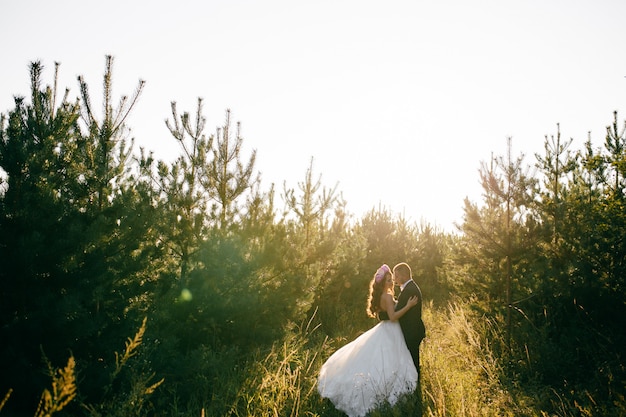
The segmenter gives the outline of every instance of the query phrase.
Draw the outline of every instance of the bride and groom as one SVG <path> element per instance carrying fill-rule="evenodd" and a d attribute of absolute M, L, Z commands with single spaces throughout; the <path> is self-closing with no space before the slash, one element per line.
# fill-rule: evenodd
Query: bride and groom
<path fill-rule="evenodd" d="M 351 417 L 363 416 L 386 401 L 393 406 L 401 396 L 416 391 L 419 374 L 419 346 L 425 335 L 425 328 L 421 317 L 422 301 L 421 291 L 412 278 L 411 268 L 405 263 L 398 263 L 392 270 L 385 264 L 378 269 L 371 281 L 367 312 L 369 316 L 380 319 L 378 324 L 338 350 L 324 363 L 319 373 L 318 390 L 322 397 L 330 399 L 337 408 Z M 394 287 L 396 282 L 400 286 L 401 292 L 396 302 L 394 296 Z"/>

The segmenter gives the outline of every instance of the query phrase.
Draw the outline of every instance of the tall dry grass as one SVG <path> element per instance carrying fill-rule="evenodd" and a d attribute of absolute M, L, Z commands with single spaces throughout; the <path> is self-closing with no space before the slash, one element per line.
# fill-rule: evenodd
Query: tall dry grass
<path fill-rule="evenodd" d="M 591 407 L 554 390 L 548 392 L 540 386 L 520 389 L 501 355 L 497 354 L 505 344 L 497 323 L 478 314 L 472 307 L 474 301 L 457 299 L 451 302 L 444 308 L 437 308 L 431 303 L 424 305 L 423 314 L 428 334 L 421 348 L 422 366 L 420 378 L 420 393 L 407 396 L 392 407 L 384 403 L 368 417 L 411 416 L 438 417 L 458 416 L 467 417 L 514 416 L 563 417 L 609 415 L 626 415 L 623 397 L 618 396 L 613 407 Z M 308 322 L 291 326 L 283 338 L 265 350 L 260 350 L 241 368 L 224 373 L 209 398 L 199 398 L 192 404 L 162 404 L 159 410 L 146 408 L 146 400 L 164 381 L 150 382 L 154 374 L 130 373 L 135 379 L 125 382 L 123 392 L 114 392 L 105 386 L 106 400 L 97 406 L 82 405 L 83 410 L 94 417 L 108 415 L 139 415 L 206 416 L 340 417 L 344 415 L 327 400 L 320 398 L 316 388 L 318 372 L 323 363 L 346 339 L 330 339 L 321 332 L 319 323 L 314 314 Z M 51 373 L 53 379 L 52 390 L 44 392 L 37 416 L 49 416 L 65 407 L 76 395 L 73 357 L 66 367 Z M 136 356 L 145 328 L 145 320 L 134 338 L 129 338 L 123 351 L 116 354 L 116 366 L 110 380 L 118 379 Z M 356 334 L 358 326 L 353 324 L 344 334 Z M 0 411 L 11 395 L 10 390 L 0 403 Z M 204 368 L 198 364 L 200 374 Z M 220 366 L 217 360 L 212 365 Z"/>
<path fill-rule="evenodd" d="M 321 352 L 328 350 L 326 338 L 321 339 L 313 337 L 318 326 L 313 325 L 315 315 L 308 322 L 300 326 L 293 326 L 282 341 L 274 344 L 269 353 L 252 364 L 248 371 L 249 376 L 241 387 L 236 399 L 229 410 L 228 415 L 241 417 L 264 416 L 284 417 L 311 416 L 319 416 L 318 412 L 313 410 L 320 405 L 320 399 L 316 390 L 317 374 L 322 363 Z"/>
<path fill-rule="evenodd" d="M 76 398 L 77 392 L 75 365 L 75 360 L 73 356 L 70 356 L 66 366 L 56 370 L 49 361 L 44 357 L 46 363 L 48 368 L 48 373 L 52 381 L 50 389 L 44 389 L 34 415 L 36 417 L 51 417 L 52 415 L 61 411 Z M 2 410 L 12 394 L 13 390 L 9 389 L 0 403 L 0 411 Z"/>
<path fill-rule="evenodd" d="M 447 309 L 438 312 L 431 304 L 424 308 L 424 319 L 428 326 L 429 332 L 422 346 L 422 387 L 425 405 L 424 415 L 429 417 L 452 416 L 527 416 L 535 415 L 529 405 L 532 401 L 513 394 L 503 388 L 501 359 L 494 355 L 486 330 L 491 324 L 487 319 L 475 316 L 469 307 L 469 303 L 457 300 L 448 304 Z"/>
<path fill-rule="evenodd" d="M 78 399 L 83 410 L 82 415 L 89 415 L 93 417 L 134 416 L 141 416 L 147 414 L 148 399 L 164 381 L 164 379 L 152 383 L 154 373 L 133 372 L 125 376 L 125 384 L 121 387 L 113 388 L 115 382 L 120 378 L 122 371 L 129 368 L 131 360 L 137 356 L 143 341 L 143 336 L 146 330 L 147 317 L 143 319 L 142 324 L 133 338 L 127 338 L 123 352 L 115 352 L 115 368 L 109 377 L 111 382 L 103 388 L 103 394 L 102 401 L 97 404 L 87 404 Z M 50 389 L 44 389 L 35 413 L 35 417 L 49 417 L 60 412 L 66 413 L 69 405 L 78 397 L 79 387 L 76 375 L 76 361 L 74 356 L 70 356 L 66 366 L 56 370 L 44 354 L 44 360 L 47 366 L 47 371 L 52 381 Z M 13 389 L 9 389 L 0 403 L 0 412 L 10 398 Z"/>
<path fill-rule="evenodd" d="M 567 398 L 555 390 L 532 381 L 527 375 L 522 383 L 519 372 L 531 371 L 532 353 L 526 352 L 527 359 L 519 359 L 521 366 L 511 366 L 511 356 L 503 354 L 506 344 L 500 322 L 480 315 L 474 307 L 475 300 L 455 299 L 444 308 L 437 308 L 431 303 L 424 305 L 423 313 L 428 335 L 422 346 L 421 390 L 419 394 L 409 395 L 392 407 L 386 404 L 371 412 L 368 417 L 413 416 L 436 417 L 530 416 L 545 417 L 560 417 L 612 415 L 624 415 L 624 406 L 615 405 L 615 412 L 607 413 L 607 407 L 596 413 L 576 400 Z M 322 363 L 338 348 L 349 341 L 344 337 L 330 339 L 324 335 L 313 316 L 308 323 L 294 327 L 268 350 L 261 352 L 244 368 L 245 377 L 223 382 L 223 392 L 232 392 L 230 406 L 219 413 L 208 404 L 204 415 L 248 417 L 256 416 L 293 417 L 339 417 L 344 415 L 327 400 L 321 398 L 316 390 L 317 376 Z M 364 330 L 341 319 L 346 324 L 345 335 L 352 335 Z M 202 414 L 198 411 L 184 415 L 197 416 Z"/>
<path fill-rule="evenodd" d="M 499 360 L 493 353 L 485 334 L 489 324 L 472 315 L 468 303 L 457 301 L 449 304 L 446 310 L 438 310 L 432 304 L 424 305 L 424 319 L 428 327 L 428 337 L 422 346 L 421 394 L 410 395 L 392 407 L 386 404 L 371 412 L 369 416 L 426 416 L 430 417 L 457 416 L 532 416 L 531 399 L 525 399 L 504 389 L 501 379 L 502 371 Z M 316 333 L 311 320 L 306 326 L 295 328 L 282 342 L 278 343 L 248 371 L 249 376 L 227 415 L 242 417 L 259 416 L 344 416 L 329 401 L 321 398 L 316 389 L 317 375 L 323 362 L 336 347 L 334 342 Z M 354 329 L 345 329 L 349 333 Z"/>

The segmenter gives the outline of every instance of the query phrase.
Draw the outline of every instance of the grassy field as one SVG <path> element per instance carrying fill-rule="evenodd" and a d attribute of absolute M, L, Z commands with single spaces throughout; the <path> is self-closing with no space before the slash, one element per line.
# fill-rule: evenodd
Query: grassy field
<path fill-rule="evenodd" d="M 323 334 L 320 323 L 313 317 L 306 323 L 292 328 L 281 341 L 274 343 L 271 349 L 259 352 L 244 366 L 232 368 L 224 357 L 196 356 L 187 360 L 195 363 L 197 376 L 193 381 L 194 400 L 178 404 L 159 400 L 161 390 L 167 390 L 168 398 L 176 397 L 168 387 L 167 380 L 138 380 L 127 394 L 110 396 L 106 403 L 88 406 L 75 399 L 78 384 L 74 369 L 74 360 L 71 356 L 66 367 L 58 370 L 49 369 L 52 380 L 51 388 L 44 391 L 35 417 L 73 415 L 108 416 L 149 415 L 179 417 L 234 416 L 238 417 L 279 416 L 336 417 L 344 415 L 329 401 L 320 397 L 316 389 L 317 375 L 322 364 L 334 351 L 349 341 L 348 337 L 329 338 Z M 563 392 L 538 384 L 525 382 L 510 364 L 503 363 L 505 341 L 499 335 L 498 324 L 479 315 L 472 307 L 472 302 L 456 300 L 443 307 L 436 307 L 431 303 L 424 305 L 423 314 L 428 334 L 421 347 L 422 367 L 419 393 L 408 395 L 392 407 L 385 403 L 370 413 L 370 417 L 405 416 L 441 417 L 446 416 L 480 417 L 491 416 L 522 416 L 557 417 L 626 415 L 624 399 L 618 393 L 609 404 L 597 404 L 589 388 L 579 394 Z M 134 339 L 128 339 L 125 350 L 116 354 L 116 375 L 139 350 L 145 322 Z M 0 414 L 5 403 L 10 400 L 10 390 L 0 404 Z M 346 328 L 346 335 L 363 331 L 356 328 Z M 216 376 L 211 379 L 205 376 L 211 369 Z"/>
<path fill-rule="evenodd" d="M 484 329 L 476 327 L 476 319 L 470 316 L 468 306 L 453 302 L 446 309 L 437 309 L 431 304 L 424 307 L 424 319 L 428 326 L 428 336 L 422 346 L 421 398 L 417 395 L 411 395 L 391 407 L 383 405 L 370 416 L 403 416 L 412 415 L 435 416 L 524 416 L 543 415 L 535 409 L 534 401 L 518 392 L 514 393 L 504 388 L 506 381 L 502 381 L 503 370 L 484 336 Z M 317 373 L 323 361 L 346 340 L 337 343 L 324 338 L 309 326 L 296 329 L 284 342 L 275 345 L 271 352 L 259 360 L 241 388 L 227 415 L 240 416 L 340 416 L 345 415 L 334 409 L 332 403 L 320 397 L 316 389 Z M 204 412 L 209 415 L 219 411 L 208 405 Z"/>

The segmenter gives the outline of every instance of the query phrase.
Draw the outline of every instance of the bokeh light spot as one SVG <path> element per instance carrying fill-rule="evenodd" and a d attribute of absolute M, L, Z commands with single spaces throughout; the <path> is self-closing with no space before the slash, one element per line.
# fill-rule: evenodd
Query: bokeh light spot
<path fill-rule="evenodd" d="M 192 293 L 186 288 L 184 288 L 181 292 L 180 296 L 180 300 L 183 301 L 191 301 L 192 299 Z"/>

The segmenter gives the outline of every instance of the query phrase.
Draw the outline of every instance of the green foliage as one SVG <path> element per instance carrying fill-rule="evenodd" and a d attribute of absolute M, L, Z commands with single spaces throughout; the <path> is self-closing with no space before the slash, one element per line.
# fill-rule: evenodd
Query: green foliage
<path fill-rule="evenodd" d="M 150 368 L 149 361 L 140 360 L 140 349 L 146 329 L 147 318 L 144 318 L 142 323 L 134 337 L 127 340 L 123 352 L 115 352 L 115 365 L 108 375 L 108 382 L 104 387 L 97 404 L 82 404 L 88 415 L 93 417 L 112 416 L 141 416 L 146 414 L 146 409 L 150 410 L 152 406 L 148 400 L 158 387 L 163 384 L 164 378 L 153 383 L 154 374 Z"/>
<path fill-rule="evenodd" d="M 260 182 L 260 174 L 255 174 L 256 150 L 253 150 L 247 162 L 242 162 L 242 149 L 243 139 L 240 133 L 241 124 L 237 122 L 237 129 L 233 139 L 231 131 L 231 119 L 230 110 L 227 110 L 225 123 L 216 133 L 211 170 L 208 181 L 215 190 L 215 199 L 219 205 L 219 226 L 222 231 L 228 230 L 229 226 L 241 220 L 236 204 L 238 199 Z"/>
<path fill-rule="evenodd" d="M 43 384 L 43 377 L 23 367 L 23 358 L 39 358 L 39 344 L 43 339 L 51 341 L 50 351 L 57 353 L 51 359 L 60 360 L 60 346 L 67 347 L 66 331 L 55 316 L 56 306 L 67 284 L 63 277 L 71 258 L 80 246 L 80 236 L 74 222 L 79 209 L 71 204 L 82 197 L 79 188 L 73 185 L 79 174 L 66 164 L 74 159 L 76 146 L 80 141 L 80 132 L 77 124 L 79 107 L 64 100 L 58 107 L 56 103 L 56 89 L 41 87 L 42 64 L 36 62 L 31 65 L 31 103 L 27 104 L 21 96 L 15 99 L 16 108 L 9 113 L 7 126 L 3 115 L 0 136 L 0 166 L 7 175 L 7 187 L 0 202 L 0 280 L 1 341 L 12 341 L 11 346 L 2 343 L 0 353 L 6 360 L 6 372 L 17 375 L 13 385 L 19 402 L 33 379 Z"/>
<path fill-rule="evenodd" d="M 174 102 L 167 126 L 182 152 L 173 163 L 157 161 L 142 149 L 135 155 L 125 124 L 143 89 L 143 80 L 130 98 L 123 96 L 117 109 L 112 106 L 112 57 L 106 57 L 102 116 L 95 117 L 87 83 L 79 76 L 81 101 L 57 100 L 56 73 L 54 87 L 42 87 L 42 64 L 32 63 L 30 102 L 17 96 L 14 110 L 0 117 L 0 266 L 0 367 L 12 378 L 0 381 L 8 412 L 31 413 L 31 400 L 47 382 L 37 366 L 40 345 L 56 364 L 71 349 L 80 378 L 79 397 L 89 415 L 290 415 L 335 416 L 342 415 L 316 393 L 316 376 L 326 357 L 375 323 L 365 315 L 368 282 L 381 263 L 409 262 L 426 299 L 423 312 L 429 335 L 423 346 L 422 395 L 410 395 L 394 407 L 383 405 L 371 415 L 487 415 L 624 415 L 626 376 L 624 352 L 626 249 L 622 233 L 626 225 L 624 200 L 626 132 L 618 127 L 616 113 L 602 149 L 570 150 L 572 141 L 561 142 L 560 134 L 546 139 L 544 156 L 537 156 L 536 172 L 531 173 L 521 157 L 500 156 L 481 166 L 480 177 L 485 192 L 483 202 L 465 201 L 465 217 L 456 235 L 446 234 L 427 224 L 415 225 L 380 208 L 353 220 L 336 186 L 327 188 L 313 170 L 313 159 L 295 188 L 283 186 L 284 211 L 276 209 L 274 185 L 265 191 L 255 170 L 256 150 L 244 159 L 240 125 L 231 126 L 230 111 L 214 135 L 206 135 L 201 99 L 194 117 L 178 113 Z M 69 413 L 68 396 L 50 394 L 42 403 L 42 414 L 62 404 Z M 145 334 L 146 321 L 120 352 L 117 343 L 144 317 L 150 317 L 151 331 Z M 155 384 L 154 374 L 167 377 Z"/>
<path fill-rule="evenodd" d="M 109 383 L 103 387 L 103 392 L 99 403 L 95 405 L 82 403 L 80 405 L 90 416 L 116 416 L 145 415 L 143 409 L 149 404 L 147 400 L 164 381 L 164 378 L 155 383 L 151 382 L 155 374 L 149 374 L 150 370 L 146 368 L 145 363 L 137 367 L 137 358 L 131 361 L 133 357 L 138 357 L 140 347 L 146 328 L 147 319 L 145 317 L 141 326 L 133 338 L 128 338 L 123 353 L 115 352 L 115 367 L 109 375 Z M 71 408 L 70 403 L 80 395 L 76 373 L 76 362 L 74 357 L 70 355 L 66 367 L 56 370 L 44 354 L 44 359 L 47 369 L 47 374 L 52 380 L 51 389 L 44 389 L 35 413 L 35 417 L 49 417 L 64 410 L 64 412 Z M 0 406 L 0 412 L 14 390 L 9 389 Z M 122 383 L 116 383 L 121 379 Z M 130 368 L 130 373 L 126 372 Z"/>
<path fill-rule="evenodd" d="M 313 406 L 318 405 L 320 400 L 316 392 L 317 371 L 321 365 L 321 359 L 317 353 L 324 350 L 324 345 L 318 346 L 311 340 L 311 334 L 316 329 L 311 327 L 314 316 L 304 326 L 296 327 L 287 333 L 282 342 L 276 342 L 265 356 L 260 360 L 253 362 L 248 372 L 248 376 L 228 413 L 237 416 L 255 416 L 259 415 L 290 416 L 295 417 L 309 412 Z"/>
<path fill-rule="evenodd" d="M 0 135 L 0 166 L 7 174 L 7 188 L 2 195 L 0 206 L 0 256 L 2 285 L 0 306 L 2 341 L 11 341 L 0 346 L 3 368 L 17 376 L 14 381 L 19 403 L 43 382 L 37 368 L 26 364 L 37 362 L 40 344 L 49 353 L 52 361 L 59 361 L 70 348 L 75 355 L 91 363 L 83 369 L 88 380 L 98 383 L 91 373 L 97 367 L 97 359 L 111 347 L 108 337 L 127 330 L 119 322 L 141 304 L 149 299 L 142 281 L 151 273 L 146 266 L 152 261 L 145 255 L 152 251 L 148 233 L 150 220 L 141 215 L 150 211 L 142 194 L 135 191 L 133 179 L 115 158 L 101 158 L 100 162 L 109 168 L 98 171 L 94 151 L 106 138 L 90 124 L 85 135 L 79 125 L 80 105 L 67 102 L 67 95 L 57 106 L 56 87 L 41 88 L 42 65 L 34 62 L 31 66 L 31 104 L 16 98 L 16 108 L 9 115 L 8 126 L 3 123 Z M 118 123 L 108 140 L 118 141 L 123 125 Z M 109 151 L 113 155 L 117 146 L 107 141 Z"/>
<path fill-rule="evenodd" d="M 112 78 L 113 56 L 106 56 L 105 73 L 103 79 L 103 114 L 100 120 L 95 116 L 89 93 L 88 85 L 82 76 L 78 77 L 82 101 L 80 108 L 87 131 L 86 140 L 81 150 L 81 159 L 84 177 L 97 204 L 90 206 L 102 211 L 115 198 L 116 184 L 120 177 L 125 174 L 126 165 L 132 146 L 126 147 L 125 129 L 126 129 L 125 121 L 136 103 L 146 82 L 140 80 L 134 93 L 129 100 L 127 95 L 120 98 L 119 107 L 114 108 L 112 102 Z"/>
<path fill-rule="evenodd" d="M 172 121 L 166 121 L 167 127 L 181 146 L 183 152 L 169 168 L 163 161 L 158 163 L 157 173 L 155 173 L 151 163 L 142 164 L 144 175 L 156 177 L 158 205 L 161 215 L 158 225 L 160 238 L 173 256 L 178 260 L 180 271 L 179 280 L 181 289 L 186 285 L 191 262 L 190 258 L 195 252 L 210 226 L 206 214 L 209 208 L 209 200 L 216 195 L 209 181 L 211 177 L 210 167 L 214 136 L 207 138 L 204 132 L 206 119 L 202 114 L 202 100 L 198 99 L 195 121 L 193 125 L 188 112 L 178 115 L 175 101 L 171 103 L 172 113 Z"/>
<path fill-rule="evenodd" d="M 624 214 L 620 193 L 615 192 L 616 167 L 606 162 L 620 159 L 615 155 L 608 157 L 586 145 L 585 151 L 572 156 L 567 150 L 568 144 L 561 144 L 557 133 L 557 139 L 547 140 L 545 157 L 538 157 L 538 166 L 544 175 L 543 188 L 531 194 L 532 199 L 512 200 L 524 202 L 525 216 L 502 216 L 502 203 L 490 197 L 492 181 L 484 182 L 486 199 L 483 207 L 466 202 L 466 215 L 461 240 L 464 244 L 456 247 L 456 266 L 466 283 L 461 288 L 483 297 L 476 305 L 492 320 L 506 321 L 506 342 L 496 349 L 496 354 L 508 359 L 508 364 L 504 369 L 526 384 L 550 387 L 550 395 L 541 395 L 538 408 L 564 415 L 603 415 L 623 397 L 623 388 L 613 389 L 613 380 L 624 381 L 623 354 L 618 346 L 623 345 L 624 308 L 623 296 L 617 295 L 616 288 L 623 288 L 622 273 L 624 255 L 621 236 Z M 607 142 L 614 144 L 606 150 L 614 153 L 623 148 L 615 144 L 617 138 L 623 141 L 615 127 L 609 130 Z M 501 277 L 511 277 L 510 297 L 503 307 L 498 308 L 504 291 Z M 499 340 L 502 332 L 491 333 L 490 340 Z"/>

